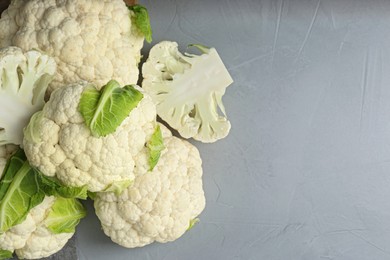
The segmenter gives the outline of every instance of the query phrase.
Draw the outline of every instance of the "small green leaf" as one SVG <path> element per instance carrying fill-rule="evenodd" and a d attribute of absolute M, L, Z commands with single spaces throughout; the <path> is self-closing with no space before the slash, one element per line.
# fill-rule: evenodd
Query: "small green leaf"
<path fill-rule="evenodd" d="M 15 153 L 7 162 L 7 163 L 4 169 L 2 177 L 0 181 L 1 185 L 0 186 L 0 203 L 7 191 L 12 182 L 13 177 L 22 166 L 26 158 L 25 154 L 24 154 L 23 150 L 19 149 Z"/>
<path fill-rule="evenodd" d="M 88 196 L 87 190 L 87 186 L 85 185 L 81 187 L 69 187 L 63 186 L 58 188 L 57 192 L 59 196 L 66 198 L 74 198 L 86 200 Z"/>
<path fill-rule="evenodd" d="M 103 191 L 106 192 L 114 192 L 116 196 L 119 196 L 124 190 L 130 186 L 133 182 L 132 180 L 126 180 L 122 181 L 118 181 L 111 184 Z"/>
<path fill-rule="evenodd" d="M 130 113 L 138 104 L 143 97 L 143 94 L 132 86 L 128 85 L 122 88 L 120 87 L 119 83 L 114 80 L 110 80 L 100 91 L 92 87 L 87 88 L 82 94 L 79 106 L 79 110 L 83 117 L 87 126 L 90 128 L 92 134 L 98 137 L 105 136 L 114 132 L 117 128 Z"/>
<path fill-rule="evenodd" d="M 97 193 L 95 192 L 88 191 L 87 193 L 89 198 L 92 200 L 96 200 L 95 199 L 97 195 Z"/>
<path fill-rule="evenodd" d="M 24 138 L 30 142 L 35 143 L 39 143 L 42 141 L 40 137 L 40 128 L 39 126 L 40 122 L 43 118 L 43 113 L 44 112 L 40 111 L 38 112 L 37 112 L 31 117 L 30 122 L 27 126 L 23 131 L 24 135 Z"/>
<path fill-rule="evenodd" d="M 128 6 L 129 9 L 134 12 L 135 16 L 133 20 L 135 24 L 138 29 L 144 36 L 147 42 L 150 43 L 152 40 L 152 31 L 150 23 L 149 15 L 147 10 L 144 6 L 138 5 L 134 5 L 132 6 Z"/>
<path fill-rule="evenodd" d="M 6 250 L 4 250 L 0 249 L 0 259 L 9 259 L 13 257 L 13 252 Z"/>
<path fill-rule="evenodd" d="M 24 221 L 30 209 L 41 203 L 44 198 L 44 193 L 40 186 L 40 181 L 38 176 L 28 162 L 22 149 L 19 149 L 10 159 L 7 164 L 2 178 L 0 182 L 0 232 L 5 232 L 12 227 Z"/>
<path fill-rule="evenodd" d="M 39 176 L 42 190 L 44 191 L 47 196 L 55 196 L 57 193 L 57 191 L 56 191 L 60 185 L 57 183 L 57 179 L 55 177 L 51 177 L 43 175 L 42 173 L 37 170 L 36 169 L 36 173 Z"/>
<path fill-rule="evenodd" d="M 147 144 L 147 146 L 149 149 L 149 170 L 152 171 L 157 164 L 160 158 L 161 152 L 165 147 L 163 141 L 162 133 L 159 125 L 158 125 L 155 130 L 156 131 L 152 134 L 151 138 Z"/>
<path fill-rule="evenodd" d="M 189 227 L 188 226 L 187 231 L 191 230 L 196 224 L 200 221 L 199 218 L 195 218 L 195 219 L 190 220 Z"/>
<path fill-rule="evenodd" d="M 86 211 L 82 204 L 76 199 L 71 199 L 67 198 L 57 197 L 56 200 L 50 210 L 48 216 L 45 221 L 45 225 L 47 226 L 49 230 L 55 234 L 64 233 L 71 233 L 75 232 L 75 228 L 80 221 L 80 219 L 86 216 Z"/>
<path fill-rule="evenodd" d="M 35 194 L 31 197 L 30 206 L 29 208 L 31 209 L 36 206 L 40 204 L 44 199 L 45 197 L 45 193 L 42 191 L 39 192 Z"/>
<path fill-rule="evenodd" d="M 39 175 L 41 182 L 41 187 L 44 191 L 46 195 L 51 196 L 51 195 L 56 196 L 67 198 L 87 199 L 88 195 L 87 191 L 87 187 L 86 185 L 79 187 L 71 187 L 62 185 L 60 181 L 57 178 L 53 177 L 46 176 L 41 173 L 37 171 L 38 176 Z"/>

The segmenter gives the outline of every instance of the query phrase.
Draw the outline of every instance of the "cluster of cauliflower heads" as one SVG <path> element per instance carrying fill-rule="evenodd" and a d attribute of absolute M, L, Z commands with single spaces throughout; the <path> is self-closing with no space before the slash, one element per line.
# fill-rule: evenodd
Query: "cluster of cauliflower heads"
<path fill-rule="evenodd" d="M 154 242 L 163 243 L 176 240 L 192 227 L 205 207 L 205 198 L 202 185 L 202 161 L 197 147 L 182 139 L 172 135 L 171 131 L 157 120 L 157 115 L 183 137 L 209 143 L 227 137 L 231 126 L 227 118 L 222 99 L 226 89 L 233 81 L 215 49 L 196 44 L 190 46 L 200 51 L 200 55 L 179 53 L 177 42 L 162 41 L 151 48 L 149 57 L 142 67 L 142 73 L 138 69 L 144 40 L 151 41 L 150 21 L 146 8 L 140 5 L 129 6 L 122 0 L 12 0 L 10 6 L 1 14 L 0 23 L 0 175 L 0 259 L 11 258 L 15 253 L 19 258 L 34 259 L 50 256 L 60 250 L 74 234 L 77 224 L 87 214 L 80 200 L 91 199 L 104 232 L 113 242 L 128 248 L 141 247 Z M 143 78 L 142 87 L 136 85 L 141 74 Z"/>

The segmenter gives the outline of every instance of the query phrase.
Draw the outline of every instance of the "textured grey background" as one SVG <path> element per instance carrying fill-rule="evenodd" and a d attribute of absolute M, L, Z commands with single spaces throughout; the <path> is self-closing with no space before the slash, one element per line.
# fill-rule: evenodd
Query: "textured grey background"
<path fill-rule="evenodd" d="M 198 225 L 179 240 L 168 244 L 153 244 L 143 248 L 128 250 L 115 245 L 103 233 L 89 203 L 89 216 L 79 226 L 76 241 L 80 260 L 133 259 L 152 260 L 244 259 L 263 260 L 385 260 L 390 259 L 390 54 L 390 1 L 324 0 L 268 0 L 172 1 L 139 1 L 150 10 L 154 32 L 154 43 L 165 39 L 179 41 L 183 51 L 188 43 L 201 43 L 216 47 L 235 80 L 235 84 L 228 88 L 224 101 L 233 128 L 228 138 L 211 145 L 194 142 L 201 152 L 204 162 L 204 184 L 207 200 L 207 206 Z M 145 53 L 151 47 L 147 43 Z"/>

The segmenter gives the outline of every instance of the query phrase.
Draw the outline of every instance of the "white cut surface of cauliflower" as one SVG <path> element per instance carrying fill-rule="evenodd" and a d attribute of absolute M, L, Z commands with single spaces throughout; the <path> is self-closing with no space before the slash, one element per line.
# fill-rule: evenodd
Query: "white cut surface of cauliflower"
<path fill-rule="evenodd" d="M 17 47 L 0 48 L 0 145 L 11 144 L 22 145 L 23 137 L 23 129 L 28 123 L 31 116 L 37 111 L 41 110 L 45 102 L 44 98 L 48 85 L 51 81 L 56 71 L 56 65 L 53 58 L 34 50 L 23 52 L 23 50 Z"/>
<path fill-rule="evenodd" d="M 142 67 L 142 73 L 143 79 L 142 86 L 148 94 L 150 94 L 157 107 L 157 112 L 159 116 L 173 128 L 177 130 L 182 137 L 186 138 L 190 138 L 207 143 L 210 143 L 226 137 L 230 131 L 231 125 L 227 118 L 224 106 L 222 102 L 222 97 L 225 93 L 226 89 L 233 81 L 223 62 L 214 48 L 209 48 L 199 45 L 192 45 L 203 51 L 202 55 L 183 54 L 179 52 L 177 42 L 163 41 L 152 47 L 147 60 Z"/>

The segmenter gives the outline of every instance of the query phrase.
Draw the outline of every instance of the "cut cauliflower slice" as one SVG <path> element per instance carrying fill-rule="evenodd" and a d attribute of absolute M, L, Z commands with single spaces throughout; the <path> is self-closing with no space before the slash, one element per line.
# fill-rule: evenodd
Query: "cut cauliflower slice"
<path fill-rule="evenodd" d="M 156 109 L 150 97 L 144 94 L 142 99 L 113 133 L 103 137 L 94 137 L 86 124 L 79 110 L 80 99 L 84 90 L 90 87 L 89 83 L 82 82 L 61 88 L 55 91 L 42 110 L 34 115 L 25 130 L 24 147 L 26 155 L 31 165 L 36 167 L 46 176 L 56 176 L 65 186 L 80 187 L 86 185 L 89 191 L 95 192 L 107 190 L 120 183 L 129 185 L 134 178 L 134 167 L 138 157 L 149 152 L 145 145 L 153 133 L 156 127 Z M 136 88 L 142 92 L 142 88 Z"/>
<path fill-rule="evenodd" d="M 173 128 L 177 130 L 183 138 L 192 138 L 204 142 L 214 142 L 219 139 L 226 137 L 231 127 L 230 123 L 227 119 L 222 99 L 226 89 L 233 81 L 218 54 L 214 48 L 209 49 L 198 45 L 193 45 L 205 53 L 199 56 L 179 53 L 177 42 L 163 41 L 153 47 L 150 52 L 148 60 L 144 64 L 142 68 L 143 80 L 142 87 L 150 94 L 157 106 L 157 112 L 159 116 Z M 222 112 L 223 116 L 218 112 L 218 108 Z"/>
<path fill-rule="evenodd" d="M 20 48 L 14 47 L 0 48 L 0 145 L 9 144 L 15 144 L 20 145 L 23 140 L 23 128 L 27 125 L 30 118 L 34 113 L 42 108 L 44 104 L 44 98 L 45 92 L 56 71 L 56 64 L 52 58 L 37 51 L 29 51 L 24 53 Z"/>
<path fill-rule="evenodd" d="M 166 149 L 162 151 L 160 159 L 153 171 L 146 173 L 143 167 L 138 168 L 139 172 L 132 186 L 128 187 L 120 196 L 110 193 L 98 193 L 94 201 L 95 211 L 101 222 L 104 232 L 116 243 L 127 248 L 142 247 L 155 241 L 163 243 L 175 240 L 184 234 L 194 220 L 203 210 L 205 206 L 205 199 L 202 184 L 202 175 L 201 160 L 198 150 L 192 144 L 174 137 L 165 137 L 164 144 Z M 138 162 L 143 166 L 147 159 L 144 155 Z"/>
<path fill-rule="evenodd" d="M 15 251 L 15 252 L 19 258 L 36 259 L 49 256 L 61 250 L 74 233 L 63 233 L 55 234 L 51 232 L 45 224 L 45 220 L 48 216 L 50 210 L 56 199 L 54 196 L 46 196 L 42 203 L 30 210 L 25 220 L 21 223 L 11 228 L 11 229 L 0 235 L 0 248 L 11 252 Z"/>
<path fill-rule="evenodd" d="M 140 51 L 143 45 L 144 37 L 131 22 L 131 17 L 135 15 L 133 11 L 130 11 L 122 0 L 67 0 L 63 1 L 51 0 L 12 0 L 8 9 L 4 11 L 0 20 L 0 47 L 17 46 L 25 50 L 37 49 L 46 53 L 54 58 L 58 66 L 57 74 L 49 87 L 49 93 L 64 85 L 84 80 L 92 82 L 100 86 L 114 78 L 123 85 L 137 83 L 139 73 L 138 66 L 141 56 Z"/>

